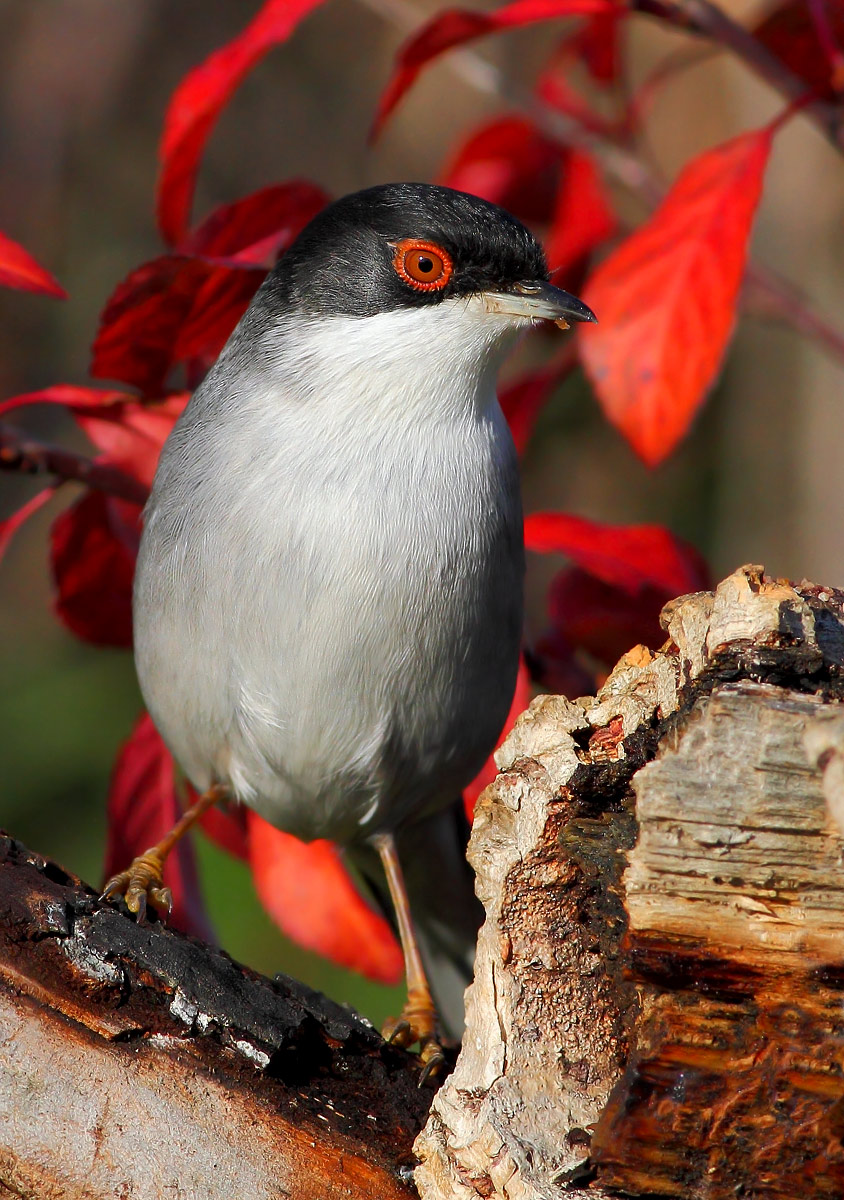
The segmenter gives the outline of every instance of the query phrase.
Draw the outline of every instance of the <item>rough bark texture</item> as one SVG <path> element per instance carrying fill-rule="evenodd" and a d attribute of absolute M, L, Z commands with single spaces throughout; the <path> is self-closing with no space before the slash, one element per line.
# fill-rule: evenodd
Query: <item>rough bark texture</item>
<path fill-rule="evenodd" d="M 676 600 L 662 615 L 670 640 L 656 656 L 640 647 L 623 658 L 597 697 L 570 703 L 554 696 L 536 699 L 497 756 L 501 774 L 482 797 L 469 852 L 486 912 L 467 1012 L 467 1034 L 455 1071 L 435 1098 L 428 1124 L 417 1140 L 417 1185 L 424 1200 L 551 1197 L 663 1196 L 697 1198 L 843 1196 L 844 1192 L 844 841 L 844 727 L 841 716 L 844 622 L 841 592 L 772 581 L 750 566 L 707 593 Z"/>
<path fill-rule="evenodd" d="M 183 1200 L 246 1198 L 398 1198 L 410 1196 L 410 1147 L 430 1102 L 430 1092 L 416 1088 L 417 1073 L 409 1056 L 386 1047 L 372 1027 L 351 1012 L 289 980 L 270 981 L 241 968 L 225 955 L 157 924 L 140 926 L 112 906 L 102 906 L 80 882 L 7 838 L 0 840 L 0 1189 L 33 1200 L 179 1197 Z"/>
<path fill-rule="evenodd" d="M 710 592 L 682 598 L 664 610 L 667 645 L 656 655 L 640 646 L 622 659 L 596 698 L 539 697 L 522 717 L 498 755 L 500 775 L 480 799 L 470 850 L 485 910 L 464 1043 L 454 1072 L 431 1102 L 404 1054 L 392 1050 L 357 1016 L 287 980 L 271 982 L 240 968 L 224 955 L 156 925 L 141 927 L 56 868 L 6 838 L 0 849 L 0 1195 L 35 1197 L 396 1197 L 412 1195 L 411 1168 L 422 1200 L 607 1200 L 611 1196 L 776 1200 L 844 1195 L 844 593 L 764 579 L 760 568 L 747 567 Z"/>

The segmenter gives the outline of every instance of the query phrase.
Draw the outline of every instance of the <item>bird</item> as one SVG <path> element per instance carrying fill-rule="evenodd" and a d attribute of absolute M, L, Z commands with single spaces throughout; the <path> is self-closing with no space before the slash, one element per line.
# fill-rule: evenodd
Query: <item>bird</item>
<path fill-rule="evenodd" d="M 153 721 L 199 798 L 164 839 L 107 882 L 104 897 L 124 897 L 131 912 L 170 904 L 161 873 L 168 852 L 207 808 L 220 801 L 248 805 L 274 826 L 307 841 L 326 838 L 346 848 L 371 878 L 381 861 L 406 964 L 407 1004 L 383 1029 L 386 1039 L 418 1051 L 424 1079 L 441 1071 L 443 1055 L 437 1015 L 401 861 L 431 902 L 430 942 L 446 956 L 460 956 L 461 923 L 477 930 L 476 900 L 451 878 L 459 850 L 453 803 L 488 758 L 501 732 L 513 696 L 522 638 L 524 553 L 519 470 L 513 442 L 495 392 L 498 369 L 520 336 L 536 324 L 596 320 L 584 302 L 551 284 L 541 243 L 516 217 L 482 198 L 437 185 L 401 181 L 371 187 L 334 201 L 311 220 L 271 270 L 164 444 L 145 512 L 133 593 L 134 655 L 142 694 Z"/>

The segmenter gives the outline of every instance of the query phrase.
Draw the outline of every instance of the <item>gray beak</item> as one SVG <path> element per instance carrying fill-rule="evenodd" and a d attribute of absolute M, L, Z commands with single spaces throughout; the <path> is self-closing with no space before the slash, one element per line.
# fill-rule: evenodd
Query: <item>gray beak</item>
<path fill-rule="evenodd" d="M 524 281 L 515 285 L 512 292 L 484 292 L 483 296 L 487 312 L 535 320 L 549 320 L 567 329 L 569 321 L 586 322 L 596 322 L 597 318 L 591 310 L 579 299 L 547 282 L 539 281 Z"/>

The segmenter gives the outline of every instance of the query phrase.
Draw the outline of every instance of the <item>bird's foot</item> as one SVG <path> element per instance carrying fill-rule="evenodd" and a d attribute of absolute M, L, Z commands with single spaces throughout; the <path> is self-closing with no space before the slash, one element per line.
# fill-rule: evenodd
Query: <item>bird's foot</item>
<path fill-rule="evenodd" d="M 101 899 L 109 899 L 116 896 L 123 896 L 130 911 L 138 915 L 139 920 L 143 920 L 149 903 L 168 914 L 172 907 L 172 895 L 170 889 L 163 885 L 163 875 L 164 857 L 155 846 L 135 858 L 127 869 L 108 880 L 103 891 Z"/>
<path fill-rule="evenodd" d="M 418 1054 L 422 1069 L 419 1081 L 419 1087 L 437 1075 L 445 1065 L 446 1060 L 437 1038 L 437 1016 L 429 995 L 415 997 L 411 992 L 399 1018 L 388 1018 L 382 1029 L 382 1035 L 387 1042 L 408 1049 L 418 1042 L 420 1049 Z"/>

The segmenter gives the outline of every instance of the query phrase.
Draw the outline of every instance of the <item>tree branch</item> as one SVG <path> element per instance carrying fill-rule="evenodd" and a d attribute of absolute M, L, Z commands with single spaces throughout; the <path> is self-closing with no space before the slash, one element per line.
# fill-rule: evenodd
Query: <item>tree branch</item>
<path fill-rule="evenodd" d="M 144 484 L 120 469 L 79 453 L 32 439 L 12 425 L 0 422 L 0 470 L 30 475 L 49 475 L 61 481 L 79 482 L 120 499 L 144 506 L 150 491 Z"/>
<path fill-rule="evenodd" d="M 239 966 L 222 953 L 157 924 L 139 925 L 61 869 L 0 835 L 0 1094 L 0 1186 L 27 1200 L 109 1200 L 122 1195 L 144 1200 L 177 1195 L 188 1200 L 278 1200 L 412 1200 L 408 1183 L 412 1141 L 430 1105 L 431 1089 L 417 1087 L 418 1070 L 411 1056 L 385 1044 L 375 1030 L 355 1014 L 287 978 L 265 979 Z"/>
<path fill-rule="evenodd" d="M 792 72 L 751 33 L 709 0 L 633 0 L 633 7 L 641 13 L 655 16 L 676 27 L 705 37 L 730 50 L 756 74 L 782 95 L 790 103 L 802 102 L 809 90 L 807 83 Z M 812 118 L 832 144 L 840 151 L 844 152 L 844 109 L 839 105 L 819 99 L 806 102 L 803 111 Z"/>

